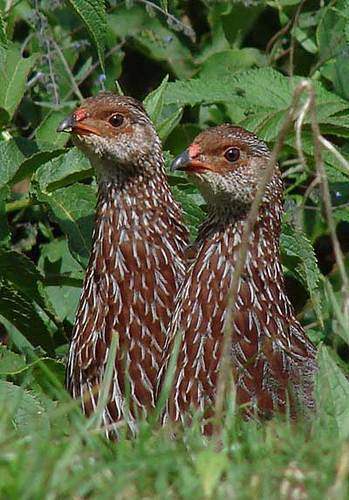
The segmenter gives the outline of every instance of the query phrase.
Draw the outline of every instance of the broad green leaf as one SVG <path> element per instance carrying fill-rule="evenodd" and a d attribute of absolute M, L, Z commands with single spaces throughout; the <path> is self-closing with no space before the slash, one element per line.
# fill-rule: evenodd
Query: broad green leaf
<path fill-rule="evenodd" d="M 231 106 L 237 105 L 244 110 L 245 116 L 241 123 L 245 127 L 255 131 L 266 140 L 273 140 L 277 135 L 286 111 L 291 102 L 294 89 L 302 79 L 298 77 L 288 78 L 270 68 L 262 68 L 239 72 L 229 77 L 219 78 L 209 81 L 199 78 L 186 81 L 169 82 L 165 90 L 164 104 L 177 104 L 177 106 L 206 104 L 211 103 L 227 103 Z M 336 119 L 338 126 L 346 127 L 346 122 L 336 115 L 349 109 L 349 103 L 335 94 L 328 91 L 318 82 L 313 82 L 316 93 L 316 100 L 319 123 L 325 123 L 331 118 Z M 305 123 L 309 123 L 310 118 L 306 117 Z"/>
<path fill-rule="evenodd" d="M 26 362 L 23 356 L 15 353 L 6 347 L 0 346 L 0 377 L 6 375 L 14 375 L 20 371 L 26 366 Z"/>
<path fill-rule="evenodd" d="M 231 49 L 222 51 L 214 54 L 207 59 L 201 67 L 198 75 L 200 79 L 206 78 L 208 81 L 217 79 L 217 76 L 222 77 L 230 76 L 235 72 L 245 69 L 249 69 L 254 66 L 264 66 L 266 63 L 266 59 L 257 49 L 251 48 L 245 48 L 243 49 Z"/>
<path fill-rule="evenodd" d="M 193 239 L 196 236 L 198 227 L 203 220 L 205 215 L 203 211 L 200 207 L 198 201 L 202 200 L 200 196 L 195 193 L 194 194 L 179 188 L 178 186 L 173 186 L 171 189 L 176 199 L 181 205 L 183 210 L 185 222 L 189 229 Z"/>
<path fill-rule="evenodd" d="M 33 302 L 29 300 L 22 292 L 15 288 L 12 284 L 2 279 L 0 281 L 0 315 L 16 327 L 33 346 L 41 346 L 48 352 L 52 352 L 53 348 L 52 338 L 48 329 Z"/>
<path fill-rule="evenodd" d="M 46 313 L 50 314 L 42 288 L 43 276 L 33 262 L 26 256 L 18 252 L 11 250 L 0 249 L 0 276 L 14 287 L 30 301 L 35 301 Z"/>
<path fill-rule="evenodd" d="M 190 51 L 175 32 L 157 17 L 150 17 L 143 6 L 139 5 L 134 5 L 129 9 L 120 3 L 112 13 L 108 15 L 108 23 L 113 33 L 118 39 L 122 39 L 130 37 L 134 42 L 135 47 L 146 56 L 154 60 L 163 62 L 169 66 L 174 74 L 179 78 L 185 78 L 189 77 L 193 74 L 195 69 Z"/>
<path fill-rule="evenodd" d="M 322 346 L 318 354 L 319 370 L 317 388 L 320 417 L 324 419 L 327 427 L 332 424 L 342 439 L 349 438 L 349 382 L 330 354 L 328 348 Z"/>
<path fill-rule="evenodd" d="M 87 266 L 90 250 L 95 209 L 96 199 L 96 192 L 94 187 L 77 183 L 65 188 L 58 189 L 50 193 L 37 193 L 39 201 L 46 203 L 49 207 L 54 221 L 58 223 L 62 230 L 68 238 L 69 246 L 70 250 L 75 258 L 85 267 Z"/>
<path fill-rule="evenodd" d="M 183 113 L 183 108 L 178 108 L 178 109 L 174 111 L 170 114 L 165 116 L 161 122 L 158 127 L 158 132 L 159 136 L 162 141 L 165 141 L 172 131 L 176 128 L 180 121 L 182 117 Z M 172 107 L 173 106 L 168 106 L 167 109 Z"/>
<path fill-rule="evenodd" d="M 104 73 L 104 51 L 106 39 L 107 27 L 107 20 L 105 8 L 105 0 L 68 0 L 69 3 L 75 11 L 80 17 L 87 28 L 94 42 L 102 69 Z"/>
<path fill-rule="evenodd" d="M 0 190 L 6 185 L 12 185 L 29 176 L 43 163 L 56 156 L 61 153 L 61 150 L 39 150 L 34 142 L 23 138 L 18 138 L 8 141 L 0 142 L 0 162 L 1 166 L 0 173 Z"/>
<path fill-rule="evenodd" d="M 176 106 L 170 105 L 164 107 L 164 92 L 168 83 L 168 76 L 166 76 L 158 88 L 149 94 L 144 101 L 144 106 L 153 122 L 161 140 L 165 141 L 168 136 L 175 128 L 181 120 L 183 109 Z"/>
<path fill-rule="evenodd" d="M 299 261 L 295 268 L 290 270 L 297 276 L 300 277 L 302 281 L 306 286 L 317 314 L 318 318 L 322 321 L 321 307 L 318 290 L 320 277 L 321 277 L 313 247 L 309 240 L 299 231 L 287 224 L 283 224 L 281 239 L 281 248 L 284 254 L 292 257 L 296 257 Z"/>
<path fill-rule="evenodd" d="M 56 130 L 58 126 L 69 113 L 73 106 L 69 105 L 64 109 L 56 110 L 49 112 L 36 130 L 35 135 L 36 140 L 39 147 L 45 149 L 49 143 L 52 149 L 58 149 L 63 148 L 69 139 L 69 134 L 59 133 L 58 134 Z"/>
<path fill-rule="evenodd" d="M 164 99 L 164 92 L 168 82 L 168 74 L 163 80 L 159 87 L 149 94 L 144 101 L 144 106 L 155 126 L 157 128 L 162 111 L 163 107 Z"/>
<path fill-rule="evenodd" d="M 316 18 L 313 11 L 301 11 L 296 24 L 292 29 L 292 33 L 295 38 L 303 49 L 311 54 L 318 54 L 318 47 L 316 41 L 314 32 L 316 28 L 317 23 Z M 321 15 L 322 10 L 318 10 L 318 14 Z M 288 17 L 287 22 L 290 20 Z"/>
<path fill-rule="evenodd" d="M 81 291 L 82 277 L 82 267 L 78 263 L 71 255 L 68 248 L 67 241 L 64 239 L 57 240 L 57 239 L 41 247 L 41 254 L 38 265 L 41 270 L 45 273 L 45 290 L 54 308 L 57 315 L 61 321 L 66 320 L 73 324 L 74 322 L 77 306 Z"/>
<path fill-rule="evenodd" d="M 33 67 L 37 59 L 37 55 L 33 55 L 27 58 L 22 57 L 19 49 L 18 49 L 13 46 L 6 48 L 0 47 L 0 77 L 1 81 L 0 90 L 0 122 L 6 122 L 12 119 L 13 115 L 23 96 L 25 91 L 25 86 L 28 75 L 30 71 Z"/>
<path fill-rule="evenodd" d="M 344 299 L 342 291 L 335 292 L 330 281 L 323 278 L 325 289 L 327 293 L 327 300 L 330 305 L 331 309 L 330 316 L 332 320 L 333 333 L 342 337 L 343 340 L 349 345 L 349 319 L 343 309 L 343 301 Z"/>
<path fill-rule="evenodd" d="M 340 52 L 347 44 L 345 29 L 349 19 L 349 5 L 347 0 L 340 0 L 334 3 L 335 5 L 331 3 L 323 10 L 323 14 L 318 25 L 316 34 L 320 57 L 324 60 L 331 58 Z"/>
<path fill-rule="evenodd" d="M 333 215 L 336 221 L 342 221 L 349 222 L 349 207 L 347 206 L 342 208 L 340 207 L 336 208 L 333 212 Z"/>
<path fill-rule="evenodd" d="M 1 166 L 0 173 L 0 189 L 12 182 L 20 167 L 27 157 L 29 157 L 35 153 L 38 149 L 29 141 L 21 138 L 19 139 L 14 139 L 7 141 L 0 142 L 0 162 Z"/>
<path fill-rule="evenodd" d="M 8 382 L 0 380 L 0 404 L 4 411 L 11 415 L 11 419 L 15 428 L 21 435 L 28 436 L 33 430 L 38 431 L 41 433 L 47 433 L 50 427 L 48 415 L 47 415 L 43 406 L 34 393 L 27 391 L 20 387 Z"/>
<path fill-rule="evenodd" d="M 46 192 L 54 191 L 56 189 L 91 176 L 92 171 L 91 166 L 87 158 L 77 148 L 73 148 L 42 165 L 37 171 L 35 175 L 35 179 L 38 183 L 41 191 Z"/>

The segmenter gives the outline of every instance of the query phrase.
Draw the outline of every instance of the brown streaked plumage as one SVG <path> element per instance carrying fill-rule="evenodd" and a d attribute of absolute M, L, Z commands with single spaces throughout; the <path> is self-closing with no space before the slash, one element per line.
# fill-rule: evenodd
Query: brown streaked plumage
<path fill-rule="evenodd" d="M 197 137 L 192 145 L 174 161 L 172 168 L 186 170 L 198 186 L 208 205 L 209 214 L 199 230 L 198 237 L 188 253 L 188 269 L 177 299 L 176 308 L 170 327 L 165 352 L 169 358 L 176 333 L 180 336 L 180 346 L 172 392 L 168 401 L 165 419 L 185 420 L 185 414 L 192 407 L 201 409 L 207 418 L 211 416 L 215 401 L 221 357 L 228 297 L 243 231 L 244 223 L 270 155 L 268 147 L 253 134 L 241 128 L 227 124 L 206 130 Z M 230 352 L 231 367 L 236 387 L 236 398 L 246 416 L 270 417 L 275 411 L 283 413 L 289 409 L 292 416 L 298 415 L 298 407 L 306 411 L 314 409 L 313 379 L 316 369 L 315 350 L 295 316 L 292 306 L 285 292 L 284 279 L 280 260 L 279 245 L 282 211 L 282 183 L 279 169 L 275 165 L 275 171 L 262 200 L 257 221 L 251 234 L 245 267 L 239 285 Z M 211 433 L 212 428 L 209 423 L 204 429 Z"/>
<path fill-rule="evenodd" d="M 83 102 L 81 106 L 61 124 L 58 130 L 72 132 L 74 142 L 88 157 L 98 176 L 99 190 L 91 254 L 78 309 L 70 347 L 66 376 L 66 386 L 74 398 L 82 398 L 83 411 L 89 417 L 97 406 L 99 388 L 103 378 L 113 330 L 119 334 L 119 344 L 108 404 L 103 415 L 103 423 L 110 437 L 117 438 L 117 423 L 124 418 L 132 430 L 136 430 L 136 417 L 144 415 L 155 406 L 155 389 L 162 358 L 166 331 L 174 306 L 174 297 L 184 273 L 183 250 L 187 240 L 187 232 L 182 223 L 180 209 L 172 196 L 166 179 L 161 144 L 153 126 L 142 105 L 134 99 L 104 92 Z M 130 406 L 125 397 L 129 390 Z"/>

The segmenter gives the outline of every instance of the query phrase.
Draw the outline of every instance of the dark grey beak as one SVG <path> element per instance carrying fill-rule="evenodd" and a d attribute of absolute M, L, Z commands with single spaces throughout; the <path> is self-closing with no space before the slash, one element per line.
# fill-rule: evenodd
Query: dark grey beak
<path fill-rule="evenodd" d="M 71 132 L 73 127 L 76 123 L 76 121 L 72 114 L 63 120 L 57 128 L 57 132 Z"/>
<path fill-rule="evenodd" d="M 188 164 L 191 160 L 188 150 L 186 150 L 183 152 L 175 158 L 170 167 L 170 169 L 172 172 L 176 170 L 185 170 Z"/>

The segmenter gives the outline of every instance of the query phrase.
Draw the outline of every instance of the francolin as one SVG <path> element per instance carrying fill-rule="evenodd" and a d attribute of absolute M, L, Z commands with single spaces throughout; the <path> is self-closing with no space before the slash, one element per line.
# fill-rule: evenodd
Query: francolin
<path fill-rule="evenodd" d="M 270 157 L 268 147 L 253 134 L 237 126 L 226 124 L 206 130 L 198 135 L 190 147 L 174 160 L 173 168 L 186 171 L 202 193 L 208 207 L 208 216 L 201 226 L 196 240 L 189 251 L 188 269 L 177 299 L 176 308 L 167 338 L 166 355 L 169 359 L 175 336 L 180 335 L 179 351 L 172 389 L 167 406 L 165 420 L 184 420 L 189 408 L 200 409 L 208 419 L 212 414 L 216 398 L 229 293 L 232 282 L 232 275 L 239 251 L 245 220 Z M 283 208 L 283 188 L 279 167 L 275 165 L 273 175 L 266 188 L 255 224 L 249 238 L 248 253 L 239 284 L 229 347 L 230 364 L 236 391 L 236 401 L 247 418 L 253 416 L 268 418 L 276 412 L 284 413 L 288 411 L 292 417 L 297 416 L 299 407 L 311 411 L 314 407 L 313 380 L 316 369 L 315 350 L 296 317 L 292 306 L 285 292 L 284 278 L 280 258 L 280 233 Z M 210 433 L 213 427 L 208 424 L 205 428 Z"/>
<path fill-rule="evenodd" d="M 187 232 L 182 222 L 181 210 L 173 198 L 166 179 L 162 149 L 159 138 L 141 103 L 132 98 L 102 91 L 95 97 L 88 98 L 58 127 L 58 131 L 70 132 L 76 146 L 87 156 L 98 177 L 98 197 L 91 253 L 73 331 L 66 374 L 66 385 L 73 398 L 81 398 L 84 413 L 89 416 L 95 411 L 104 374 L 113 332 L 118 334 L 118 347 L 108 403 L 103 414 L 103 424 L 110 438 L 116 438 L 118 423 L 124 419 L 132 431 L 137 431 L 137 418 L 146 415 L 155 405 L 155 390 L 163 353 L 166 332 L 174 307 L 174 298 L 184 273 L 183 251 L 187 241 Z"/>

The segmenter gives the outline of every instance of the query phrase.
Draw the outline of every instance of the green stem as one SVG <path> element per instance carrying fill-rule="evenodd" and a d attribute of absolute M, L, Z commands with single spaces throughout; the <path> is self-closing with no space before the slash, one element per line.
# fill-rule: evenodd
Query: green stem
<path fill-rule="evenodd" d="M 18 200 L 17 200 L 6 204 L 6 213 L 9 213 L 17 211 L 32 205 L 34 201 L 30 198 L 23 198 Z"/>

